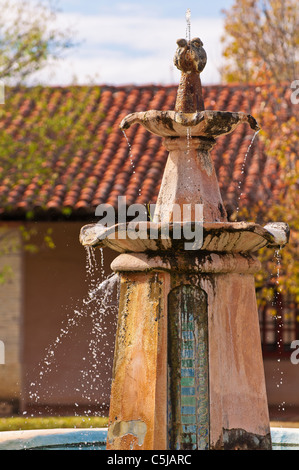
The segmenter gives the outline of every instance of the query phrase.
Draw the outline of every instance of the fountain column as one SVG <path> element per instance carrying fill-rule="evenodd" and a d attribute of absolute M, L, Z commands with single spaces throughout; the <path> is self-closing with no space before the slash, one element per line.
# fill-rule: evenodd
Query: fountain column
<path fill-rule="evenodd" d="M 222 222 L 227 221 L 227 216 L 220 192 L 216 174 L 213 162 L 210 153 L 216 142 L 212 137 L 212 139 L 188 136 L 188 137 L 167 137 L 163 139 L 163 144 L 169 152 L 153 218 L 154 222 L 174 222 L 193 221 Z M 203 212 L 200 220 L 194 209 L 201 204 Z"/>
<path fill-rule="evenodd" d="M 166 409 L 167 395 L 167 366 L 166 362 L 167 352 L 167 293 L 169 282 L 169 275 L 165 273 L 145 272 L 133 258 L 125 260 L 125 267 L 121 266 L 117 257 L 112 268 L 117 272 L 121 272 L 120 304 L 113 371 L 107 445 L 107 449 L 167 449 L 166 427 L 167 413 Z"/>

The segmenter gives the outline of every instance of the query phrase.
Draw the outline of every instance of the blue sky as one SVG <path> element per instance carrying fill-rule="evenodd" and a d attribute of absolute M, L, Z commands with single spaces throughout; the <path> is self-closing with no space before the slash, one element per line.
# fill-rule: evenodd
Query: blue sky
<path fill-rule="evenodd" d="M 59 9 L 57 20 L 60 27 L 70 27 L 75 33 L 75 38 L 80 44 L 65 56 L 63 61 L 46 69 L 35 77 L 43 83 L 66 85 L 74 81 L 80 84 L 91 83 L 123 85 L 128 83 L 137 84 L 177 84 L 180 75 L 173 65 L 173 57 L 176 47 L 176 39 L 186 36 L 186 9 L 191 9 L 191 37 L 200 36 L 208 55 L 208 63 L 202 75 L 203 84 L 220 82 L 219 69 L 222 59 L 221 55 L 222 47 L 220 39 L 223 32 L 223 16 L 220 11 L 231 6 L 234 0 L 190 0 L 186 1 L 172 0 L 129 0 L 125 1 L 113 0 L 106 1 L 98 0 L 54 0 Z"/>
<path fill-rule="evenodd" d="M 153 0 L 149 1 L 145 0 L 140 1 L 132 0 L 125 1 L 115 0 L 106 1 L 96 0 L 57 0 L 57 4 L 60 9 L 66 12 L 79 12 L 83 14 L 109 14 L 111 11 L 128 12 L 132 13 L 134 9 L 138 11 L 146 11 L 154 16 L 165 17 L 174 17 L 178 18 L 184 16 L 185 11 L 190 8 L 192 13 L 196 16 L 212 17 L 219 16 L 221 9 L 227 8 L 234 1 L 226 0 L 214 0 L 209 2 L 202 0 L 191 0 L 187 1 L 177 0 Z"/>

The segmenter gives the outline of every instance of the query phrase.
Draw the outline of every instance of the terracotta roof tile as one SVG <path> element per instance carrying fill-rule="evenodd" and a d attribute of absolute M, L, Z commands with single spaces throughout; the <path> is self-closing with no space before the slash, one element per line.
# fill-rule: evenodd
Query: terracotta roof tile
<path fill-rule="evenodd" d="M 55 210 L 57 214 L 63 214 L 66 207 L 71 208 L 74 216 L 78 212 L 80 217 L 93 215 L 96 206 L 101 203 L 117 204 L 117 196 L 126 195 L 129 202 L 154 203 L 157 197 L 168 153 L 162 145 L 162 139 L 149 133 L 141 126 L 133 126 L 125 132 L 131 148 L 119 127 L 121 121 L 128 113 L 153 109 L 170 110 L 174 108 L 178 86 L 154 86 L 128 86 L 52 87 L 25 89 L 21 88 L 8 90 L 5 104 L 0 117 L 0 129 L 19 144 L 18 151 L 27 156 L 31 144 L 37 145 L 37 151 L 41 148 L 43 161 L 37 174 L 29 178 L 30 170 L 19 171 L 14 167 L 15 155 L 10 155 L 10 168 L 2 167 L 0 158 L 0 183 L 1 217 L 22 217 L 26 212 L 39 208 L 46 216 L 48 210 Z M 278 169 L 277 162 L 266 156 L 257 137 L 244 163 L 244 158 L 253 134 L 247 125 L 240 125 L 232 134 L 219 138 L 212 154 L 224 202 L 229 210 L 237 206 L 238 186 L 242 180 L 242 202 L 247 204 L 259 198 L 267 200 L 274 194 L 279 194 L 280 188 L 277 176 Z M 266 98 L 261 86 L 204 86 L 205 109 L 249 112 L 254 115 Z M 286 96 L 291 91 L 286 87 Z"/>

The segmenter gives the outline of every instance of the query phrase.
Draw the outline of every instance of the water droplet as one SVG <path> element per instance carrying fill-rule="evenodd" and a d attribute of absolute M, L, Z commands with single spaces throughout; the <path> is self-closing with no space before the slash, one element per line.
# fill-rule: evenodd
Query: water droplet
<path fill-rule="evenodd" d="M 185 14 L 187 24 L 186 31 L 186 40 L 189 41 L 191 40 L 191 11 L 189 7 L 186 11 L 186 16 Z"/>
<path fill-rule="evenodd" d="M 68 312 L 61 328 L 59 336 L 50 344 L 46 350 L 44 359 L 39 363 L 37 373 L 38 379 L 30 383 L 29 397 L 35 403 L 39 403 L 41 397 L 51 397 L 55 387 L 49 386 L 46 382 L 47 374 L 52 373 L 59 372 L 59 363 L 56 362 L 55 352 L 62 346 L 63 340 L 72 334 L 76 334 L 75 328 L 80 327 L 81 318 L 87 317 L 91 319 L 91 330 L 89 334 L 90 338 L 88 352 L 88 356 L 83 356 L 88 369 L 80 371 L 82 383 L 77 384 L 76 391 L 81 393 L 83 400 L 93 401 L 99 408 L 99 416 L 100 414 L 101 402 L 97 397 L 102 385 L 103 380 L 98 373 L 98 365 L 105 363 L 108 367 L 109 361 L 104 359 L 101 353 L 104 347 L 109 348 L 113 347 L 109 341 L 105 340 L 107 327 L 104 323 L 105 319 L 112 316 L 115 320 L 118 303 L 115 299 L 119 297 L 118 281 L 119 279 L 117 274 L 112 274 L 105 277 L 104 272 L 104 264 L 103 253 L 101 250 L 101 262 L 100 267 L 96 261 L 94 250 L 86 250 L 86 270 L 89 286 L 86 298 L 81 300 L 81 304 Z M 104 382 L 111 380 L 110 375 Z M 115 324 L 116 320 L 112 322 Z"/>

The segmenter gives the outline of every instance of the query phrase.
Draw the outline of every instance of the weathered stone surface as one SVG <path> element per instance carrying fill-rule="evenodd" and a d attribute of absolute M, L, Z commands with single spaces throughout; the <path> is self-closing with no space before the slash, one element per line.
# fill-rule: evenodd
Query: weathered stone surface
<path fill-rule="evenodd" d="M 178 40 L 177 43 L 178 47 L 174 59 L 174 63 L 177 68 L 182 71 L 181 77 L 177 93 L 177 97 L 176 101 L 175 110 L 187 113 L 192 113 L 198 111 L 204 110 L 204 102 L 202 92 L 201 80 L 199 75 L 203 70 L 206 64 L 207 58 L 206 52 L 203 48 L 203 43 L 198 37 L 189 42 L 183 39 Z"/>
<path fill-rule="evenodd" d="M 210 156 L 210 151 L 214 144 L 214 140 L 206 140 L 195 138 L 191 139 L 186 145 L 186 139 L 173 139 L 169 138 L 164 140 L 164 144 L 169 151 L 169 156 L 166 165 L 161 185 L 153 218 L 154 222 L 173 222 L 176 216 L 175 213 L 179 206 L 182 218 L 187 205 L 191 205 L 191 211 L 189 217 L 189 221 L 222 222 L 227 221 L 227 217 L 221 196 L 214 166 Z M 199 220 L 195 213 L 197 204 L 202 204 L 203 219 Z"/>
<path fill-rule="evenodd" d="M 111 401 L 107 445 L 107 449 L 127 450 L 166 449 L 167 445 L 166 428 L 167 378 L 166 362 L 167 352 L 167 309 L 166 302 L 168 287 L 168 274 L 131 274 L 122 275 L 119 312 L 111 393 Z"/>
<path fill-rule="evenodd" d="M 202 285 L 208 295 L 209 315 L 209 353 L 210 383 L 210 443 L 212 448 L 225 447 L 225 435 L 223 430 L 242 429 L 248 434 L 265 437 L 270 435 L 269 418 L 260 337 L 257 307 L 256 302 L 254 278 L 252 275 L 238 274 L 221 274 L 203 282 Z M 258 448 L 263 440 L 258 439 L 252 449 Z"/>
<path fill-rule="evenodd" d="M 185 255 L 179 254 L 168 256 L 150 256 L 144 253 L 126 253 L 118 256 L 111 264 L 111 269 L 116 272 L 175 271 L 181 273 L 185 272 L 198 273 L 241 273 L 253 274 L 261 270 L 261 263 L 255 256 L 247 254 L 245 255 L 240 254 L 222 253 L 218 253 L 204 254 L 200 256 L 194 256 L 194 254 Z"/>
<path fill-rule="evenodd" d="M 174 58 L 174 63 L 176 67 L 184 73 L 189 73 L 193 72 L 199 74 L 203 71 L 206 65 L 207 61 L 207 55 L 203 47 L 203 44 L 200 38 L 195 38 L 190 41 L 183 39 L 177 39 L 177 49 Z"/>
<path fill-rule="evenodd" d="M 272 446 L 269 437 L 269 421 L 261 349 L 253 272 L 260 267 L 255 257 L 247 255 L 213 254 L 197 259 L 190 254 L 188 269 L 186 265 L 186 258 L 181 255 L 171 262 L 158 256 L 150 257 L 145 254 L 122 254 L 115 260 L 123 279 L 112 389 L 110 420 L 109 449 L 128 449 L 131 445 L 135 449 L 170 449 L 178 446 L 182 449 L 200 448 L 223 449 L 268 449 Z M 198 362 L 204 358 L 199 351 L 207 351 L 204 346 L 208 347 L 207 362 L 201 362 L 200 377 L 209 376 L 207 397 L 207 385 L 198 388 L 206 398 L 204 411 L 197 410 L 195 417 L 196 423 L 208 422 L 209 432 L 208 437 L 203 431 L 202 437 L 195 437 L 193 428 L 180 428 L 180 420 L 190 420 L 193 416 L 180 413 L 181 395 L 174 393 L 182 376 L 179 351 L 184 351 L 182 331 L 179 326 L 185 317 L 193 324 L 198 311 L 206 312 L 206 340 L 201 336 L 203 331 L 200 327 L 195 336 L 199 341 L 194 358 Z M 205 292 L 206 301 L 189 302 L 183 292 L 195 291 Z M 167 436 L 166 389 L 169 393 L 168 402 L 174 420 L 169 425 L 169 442 Z M 165 276 L 157 273 L 160 269 L 168 271 Z M 144 438 L 137 430 L 146 430 Z M 126 435 L 125 429 L 132 429 Z"/>
<path fill-rule="evenodd" d="M 208 110 L 190 113 L 171 111 L 165 111 L 151 110 L 149 111 L 132 113 L 126 116 L 120 124 L 120 128 L 124 130 L 135 124 L 140 124 L 153 134 L 163 137 L 186 137 L 189 129 L 192 137 L 203 137 L 211 139 L 233 132 L 237 126 L 243 123 L 248 123 L 253 130 L 258 130 L 259 127 L 256 121 L 251 115 L 241 112 L 233 112 Z"/>
<path fill-rule="evenodd" d="M 272 445 L 271 440 L 271 434 L 261 435 L 256 434 L 248 432 L 243 429 L 223 429 L 222 437 L 220 440 L 212 450 L 271 450 Z"/>
<path fill-rule="evenodd" d="M 82 227 L 80 235 L 80 242 L 85 246 L 106 246 L 120 253 L 155 252 L 163 251 L 168 252 L 174 251 L 185 252 L 184 245 L 187 240 L 184 236 L 184 223 L 181 224 L 182 239 L 174 239 L 173 235 L 174 225 L 149 222 L 141 222 L 133 225 L 131 229 L 129 224 L 119 224 L 115 226 L 106 228 L 98 224 L 92 224 Z M 255 252 L 266 246 L 277 247 L 282 247 L 288 240 L 288 228 L 286 224 L 277 224 L 276 231 L 269 231 L 267 228 L 251 222 L 224 222 L 222 223 L 207 223 L 199 224 L 203 230 L 203 243 L 200 250 L 196 251 L 243 253 L 250 253 Z M 141 235 L 136 239 L 136 232 Z M 193 232 L 195 227 L 191 225 Z"/>

